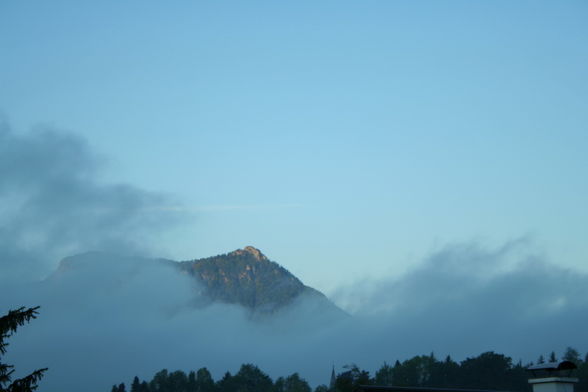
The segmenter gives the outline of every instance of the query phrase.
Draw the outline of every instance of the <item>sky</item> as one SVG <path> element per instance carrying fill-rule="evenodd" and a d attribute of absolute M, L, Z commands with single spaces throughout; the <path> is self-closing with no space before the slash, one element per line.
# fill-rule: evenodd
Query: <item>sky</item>
<path fill-rule="evenodd" d="M 97 392 L 137 374 L 148 379 L 156 370 L 208 366 L 216 378 L 246 362 L 254 362 L 274 377 L 298 371 L 314 385 L 327 381 L 332 366 L 355 362 L 373 372 L 383 362 L 434 352 L 440 357 L 449 354 L 460 360 L 491 349 L 527 361 L 571 345 L 584 354 L 588 348 L 584 332 L 588 327 L 588 230 L 588 163 L 588 4 L 584 1 L 401 1 L 191 2 L 91 1 L 0 2 L 0 312 L 19 304 L 42 307 L 40 317 L 13 336 L 7 360 L 22 372 L 45 363 L 51 370 L 40 386 L 46 390 L 76 388 L 89 378 Z M 224 253 L 252 244 L 354 316 L 350 322 L 318 329 L 297 307 L 264 327 L 251 322 L 241 309 L 223 305 L 197 310 L 184 306 L 194 288 L 177 274 L 150 266 L 148 258 L 192 259 Z M 78 271 L 61 280 L 48 280 L 62 258 L 89 251 L 104 251 L 94 269 Z M 101 369 L 113 376 L 107 379 L 91 369 Z"/>
<path fill-rule="evenodd" d="M 0 112 L 14 133 L 23 134 L 42 126 L 75 134 L 103 159 L 102 181 L 127 184 L 173 196 L 167 209 L 193 217 L 193 222 L 162 239 L 161 256 L 188 260 L 226 252 L 253 244 L 308 283 L 328 292 L 359 277 L 400 274 L 447 244 L 474 240 L 490 246 L 528 236 L 555 264 L 587 270 L 588 247 L 586 236 L 588 185 L 588 133 L 587 24 L 588 5 L 582 1 L 446 1 L 339 1 L 278 3 L 264 2 L 146 2 L 142 1 L 82 3 L 74 1 L 32 2 L 7 1 L 0 4 Z"/>

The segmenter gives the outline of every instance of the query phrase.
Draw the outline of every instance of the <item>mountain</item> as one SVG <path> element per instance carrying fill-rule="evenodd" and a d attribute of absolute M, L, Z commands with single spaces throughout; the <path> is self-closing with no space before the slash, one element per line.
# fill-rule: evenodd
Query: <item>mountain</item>
<path fill-rule="evenodd" d="M 89 276 L 103 287 L 119 287 L 129 281 L 132 275 L 143 269 L 160 265 L 170 266 L 193 278 L 195 282 L 195 305 L 204 306 L 213 303 L 223 303 L 239 305 L 251 312 L 255 316 L 268 316 L 278 312 L 283 312 L 296 308 L 296 312 L 304 311 L 307 315 L 312 314 L 324 316 L 347 316 L 347 314 L 333 303 L 321 292 L 303 284 L 299 279 L 277 263 L 270 260 L 258 249 L 250 246 L 229 253 L 206 258 L 179 262 L 165 259 L 146 259 L 99 252 L 90 252 L 63 259 L 52 278 L 57 280 L 61 277 Z"/>
<path fill-rule="evenodd" d="M 227 303 L 238 304 L 257 313 L 267 314 L 275 312 L 298 301 L 305 300 L 313 301 L 326 309 L 342 311 L 338 308 L 321 292 L 303 284 L 299 279 L 277 263 L 269 260 L 260 250 L 248 245 L 247 247 L 225 254 L 196 260 L 180 262 L 179 267 L 182 272 L 190 274 L 205 286 L 204 292 L 211 300 Z"/>

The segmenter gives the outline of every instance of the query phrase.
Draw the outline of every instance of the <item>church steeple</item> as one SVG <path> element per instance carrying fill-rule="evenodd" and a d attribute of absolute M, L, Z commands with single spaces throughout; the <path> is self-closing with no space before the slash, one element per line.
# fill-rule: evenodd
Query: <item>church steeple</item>
<path fill-rule="evenodd" d="M 329 391 L 332 392 L 335 390 L 336 379 L 335 368 L 334 370 L 334 365 L 333 363 L 331 377 L 329 387 Z"/>

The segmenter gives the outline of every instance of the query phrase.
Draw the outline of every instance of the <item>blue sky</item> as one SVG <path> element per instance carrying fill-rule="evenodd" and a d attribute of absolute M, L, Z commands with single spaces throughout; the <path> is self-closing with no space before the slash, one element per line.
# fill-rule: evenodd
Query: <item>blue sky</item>
<path fill-rule="evenodd" d="M 5 1 L 0 6 L 0 112 L 18 134 L 47 125 L 81 135 L 107 162 L 102 175 L 105 182 L 123 182 L 172 195 L 177 203 L 170 206 L 194 217 L 190 223 L 161 235 L 163 256 L 182 259 L 221 254 L 246 245 L 254 245 L 312 285 L 327 291 L 352 280 L 402 272 L 445 244 L 474 241 L 493 246 L 525 236 L 554 263 L 586 270 L 588 206 L 588 45 L 588 3 L 581 1 L 426 1 L 166 2 L 29 2 Z"/>

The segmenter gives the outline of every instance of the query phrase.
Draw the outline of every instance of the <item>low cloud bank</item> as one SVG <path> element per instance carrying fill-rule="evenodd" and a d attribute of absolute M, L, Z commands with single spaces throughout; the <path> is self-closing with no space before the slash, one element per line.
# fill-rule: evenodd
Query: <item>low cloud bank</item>
<path fill-rule="evenodd" d="M 535 252 L 531 241 L 522 239 L 509 242 L 498 248 L 487 248 L 475 242 L 451 245 L 427 258 L 424 262 L 400 278 L 359 283 L 339 290 L 333 297 L 340 303 L 347 304 L 357 318 L 377 329 L 376 335 L 383 336 L 386 332 L 395 338 L 402 337 L 396 346 L 390 345 L 391 352 L 408 355 L 433 351 L 462 357 L 488 350 L 495 350 L 525 361 L 535 360 L 539 354 L 574 346 L 581 350 L 588 350 L 588 339 L 583 332 L 588 328 L 588 275 L 559 267 Z"/>
<path fill-rule="evenodd" d="M 312 314 L 312 303 L 302 302 L 268 321 L 252 320 L 241 307 L 226 305 L 198 306 L 198 289 L 193 280 L 164 263 L 136 255 L 154 252 L 142 247 L 176 219 L 164 208 L 165 198 L 125 185 L 105 185 L 96 180 L 99 162 L 80 138 L 54 131 L 42 130 L 32 134 L 16 135 L 5 126 L 0 129 L 0 257 L 1 277 L 0 311 L 19 306 L 42 306 L 40 317 L 22 328 L 12 337 L 6 361 L 22 373 L 45 366 L 50 368 L 38 391 L 85 389 L 90 392 L 108 391 L 113 383 L 131 380 L 135 374 L 146 380 L 161 368 L 189 370 L 207 366 L 217 379 L 227 370 L 236 371 L 241 363 L 255 363 L 274 377 L 298 372 L 313 384 L 328 383 L 332 363 L 338 367 L 351 362 L 373 371 L 383 363 L 433 351 L 439 356 L 450 354 L 459 360 L 491 349 L 525 361 L 572 345 L 582 352 L 588 349 L 588 276 L 557 267 L 533 252 L 532 244 L 521 239 L 492 250 L 474 242 L 449 246 L 436 253 L 401 278 L 361 282 L 338 290 L 333 296 L 336 302 L 345 305 L 355 316 L 335 323 Z M 41 282 L 29 278 L 49 275 L 61 257 L 98 248 L 111 253 L 89 253 L 82 257 L 85 262 L 65 267 Z"/>
<path fill-rule="evenodd" d="M 107 391 L 112 384 L 129 380 L 135 375 L 147 380 L 161 368 L 187 370 L 208 367 L 217 379 L 227 370 L 236 371 L 241 363 L 255 363 L 274 377 L 298 372 L 313 384 L 327 383 L 331 364 L 338 366 L 353 362 L 374 372 L 384 361 L 391 362 L 434 351 L 440 358 L 448 354 L 459 360 L 492 349 L 525 362 L 572 345 L 584 353 L 588 346 L 584 331 L 588 328 L 588 276 L 560 269 L 524 252 L 525 243 L 510 243 L 499 249 L 489 250 L 474 244 L 452 246 L 432 256 L 416 269 L 399 279 L 367 282 L 340 290 L 336 299 L 351 298 L 356 299 L 354 316 L 334 323 L 312 312 L 312 303 L 300 303 L 269 320 L 252 319 L 242 307 L 219 304 L 203 307 L 195 306 L 200 291 L 193 279 L 160 261 L 102 253 L 84 255 L 88 262 L 58 272 L 45 281 L 9 289 L 11 301 L 0 300 L 2 309 L 15 303 L 41 305 L 41 316 L 14 336 L 7 359 L 23 371 L 38 366 L 49 366 L 50 370 L 40 390 L 84 388 L 90 391 Z"/>

